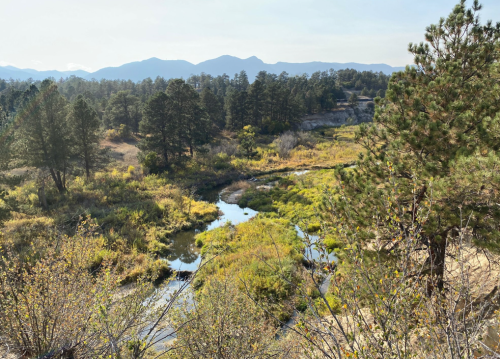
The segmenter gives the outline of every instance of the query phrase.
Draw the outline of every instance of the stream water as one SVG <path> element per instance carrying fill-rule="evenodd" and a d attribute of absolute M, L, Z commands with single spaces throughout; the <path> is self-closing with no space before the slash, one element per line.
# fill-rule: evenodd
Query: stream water
<path fill-rule="evenodd" d="M 236 204 L 228 204 L 221 199 L 222 188 L 203 193 L 202 200 L 216 204 L 219 209 L 223 214 L 216 220 L 199 228 L 177 233 L 172 239 L 172 244 L 170 250 L 170 254 L 167 258 L 171 268 L 177 271 L 195 271 L 201 262 L 201 257 L 200 250 L 195 244 L 195 236 L 199 233 L 217 228 L 230 221 L 234 225 L 247 221 L 258 214 L 260 212 L 247 208 L 241 208 Z M 182 282 L 177 280 L 169 283 L 166 293 L 162 301 L 168 301 L 171 294 L 182 286 Z M 171 332 L 171 336 L 160 342 L 157 349 L 161 349 L 177 336 Z M 313 249 L 306 254 L 308 259 L 316 259 L 320 256 L 318 252 Z M 305 234 L 298 225 L 294 225 L 299 237 L 304 238 Z M 321 291 L 326 292 L 329 282 L 327 277 L 321 287 Z M 307 171 L 285 173 L 283 176 L 292 174 L 299 176 L 309 172 Z M 309 234 L 309 238 L 312 243 L 320 238 L 319 236 Z M 328 259 L 331 261 L 336 260 L 335 256 L 331 254 Z M 295 314 L 287 324 L 291 325 L 295 319 Z M 190 301 L 193 299 L 189 296 L 186 300 Z M 261 182 L 265 183 L 265 180 Z"/>
<path fill-rule="evenodd" d="M 216 189 L 203 194 L 202 199 L 208 202 L 215 203 L 216 205 L 223 214 L 216 220 L 199 228 L 186 231 L 180 232 L 173 236 L 169 255 L 167 258 L 171 268 L 177 271 L 195 271 L 201 262 L 200 250 L 195 244 L 195 236 L 199 233 L 217 228 L 224 225 L 225 223 L 230 222 L 234 225 L 247 221 L 260 212 L 247 208 L 241 208 L 236 204 L 228 204 L 221 199 L 221 189 Z M 309 171 L 305 170 L 283 174 L 284 176 L 293 174 L 299 177 Z M 304 238 L 306 234 L 296 225 L 294 226 L 300 238 Z M 311 259 L 318 259 L 319 253 L 313 250 L 308 254 Z M 308 238 L 313 242 L 319 238 L 319 236 L 310 234 Z M 334 260 L 336 257 L 332 254 L 329 260 Z"/>

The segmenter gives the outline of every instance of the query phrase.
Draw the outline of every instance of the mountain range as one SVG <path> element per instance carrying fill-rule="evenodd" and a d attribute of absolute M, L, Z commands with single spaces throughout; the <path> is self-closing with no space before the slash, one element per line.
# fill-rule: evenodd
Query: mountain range
<path fill-rule="evenodd" d="M 258 72 L 263 70 L 272 73 L 279 74 L 285 70 L 290 76 L 299 75 L 306 73 L 310 75 L 315 72 L 328 70 L 353 69 L 360 71 L 367 71 L 382 72 L 389 75 L 394 72 L 404 70 L 404 67 L 393 67 L 383 64 L 337 63 L 318 62 L 296 63 L 279 62 L 275 64 L 266 64 L 255 56 L 245 59 L 241 59 L 233 56 L 225 55 L 220 57 L 202 62 L 196 65 L 183 60 L 163 60 L 155 58 L 125 64 L 118 67 L 106 67 L 91 73 L 82 70 L 72 71 L 39 71 L 31 69 L 21 69 L 11 66 L 0 67 L 0 78 L 25 80 L 29 78 L 36 80 L 42 80 L 48 77 L 53 77 L 57 79 L 69 77 L 74 75 L 88 80 L 92 79 L 125 80 L 140 81 L 148 77 L 155 79 L 158 75 L 167 79 L 174 78 L 187 78 L 194 74 L 206 73 L 215 76 L 226 74 L 232 77 L 236 73 L 245 70 L 250 80 L 254 79 Z"/>

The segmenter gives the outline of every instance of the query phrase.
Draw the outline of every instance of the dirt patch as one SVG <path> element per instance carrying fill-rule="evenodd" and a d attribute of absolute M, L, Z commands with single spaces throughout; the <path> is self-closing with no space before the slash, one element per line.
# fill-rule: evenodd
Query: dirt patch
<path fill-rule="evenodd" d="M 241 189 L 231 192 L 226 190 L 221 193 L 221 199 L 225 202 L 229 204 L 238 204 L 238 203 L 245 191 L 245 189 Z"/>
<path fill-rule="evenodd" d="M 139 150 L 136 146 L 138 141 L 134 139 L 120 142 L 115 142 L 107 140 L 103 140 L 101 143 L 101 147 L 105 148 L 109 148 L 110 152 L 110 156 L 119 163 L 129 167 L 131 165 L 138 168 L 139 164 L 137 157 Z"/>
<path fill-rule="evenodd" d="M 232 184 L 225 188 L 221 193 L 221 199 L 225 202 L 229 204 L 237 204 L 246 190 L 252 186 L 248 181 L 239 181 Z"/>

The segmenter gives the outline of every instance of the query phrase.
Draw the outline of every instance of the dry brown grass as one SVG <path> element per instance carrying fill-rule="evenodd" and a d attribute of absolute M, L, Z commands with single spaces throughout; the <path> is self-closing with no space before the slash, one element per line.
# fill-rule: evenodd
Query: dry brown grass
<path fill-rule="evenodd" d="M 230 185 L 231 186 L 226 187 L 226 190 L 229 192 L 233 192 L 237 191 L 241 189 L 245 189 L 245 190 L 251 187 L 251 184 L 247 181 L 243 180 L 241 181 L 235 182 Z"/>
<path fill-rule="evenodd" d="M 101 147 L 105 148 L 109 148 L 110 152 L 110 156 L 115 160 L 121 165 L 128 166 L 133 166 L 139 169 L 139 163 L 137 157 L 139 150 L 136 146 L 138 142 L 135 138 L 130 140 L 119 142 L 114 142 L 106 139 L 101 142 Z"/>

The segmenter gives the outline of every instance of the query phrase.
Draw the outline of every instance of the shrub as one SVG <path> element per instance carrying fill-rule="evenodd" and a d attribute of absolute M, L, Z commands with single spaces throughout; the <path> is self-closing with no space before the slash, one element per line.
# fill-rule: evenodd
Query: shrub
<path fill-rule="evenodd" d="M 222 280 L 212 280 L 207 283 L 197 298 L 197 305 L 193 306 L 186 304 L 179 309 L 173 319 L 173 325 L 177 333 L 177 344 L 170 357 L 188 359 L 193 358 L 275 358 L 286 357 L 286 351 L 278 346 L 278 341 L 274 340 L 279 330 L 267 320 L 264 312 L 239 290 L 232 277 Z"/>
<path fill-rule="evenodd" d="M 278 137 L 274 142 L 274 143 L 277 148 L 280 157 L 285 158 L 289 157 L 290 151 L 294 148 L 296 147 L 299 142 L 299 140 L 296 134 L 291 131 L 287 131 Z"/>
<path fill-rule="evenodd" d="M 121 124 L 118 130 L 118 135 L 123 139 L 128 139 L 132 137 L 132 133 L 130 127 L 126 125 L 122 124 Z"/>
<path fill-rule="evenodd" d="M 154 173 L 152 174 L 158 173 L 160 168 L 158 155 L 154 152 L 150 152 L 140 160 L 141 164 L 147 169 L 149 173 Z"/>
<path fill-rule="evenodd" d="M 210 156 L 213 157 L 220 154 L 224 154 L 230 157 L 236 155 L 238 151 L 238 144 L 234 141 L 223 140 L 219 145 L 214 146 L 210 148 L 209 153 Z"/>
<path fill-rule="evenodd" d="M 368 111 L 372 113 L 373 113 L 375 109 L 375 106 L 374 102 L 371 101 L 366 103 L 366 107 L 367 111 Z"/>
<path fill-rule="evenodd" d="M 111 141 L 119 141 L 120 139 L 120 137 L 118 133 L 119 132 L 114 129 L 110 129 L 106 131 L 106 139 L 110 140 Z"/>
<path fill-rule="evenodd" d="M 307 148 L 314 148 L 317 142 L 316 138 L 313 136 L 311 132 L 300 131 L 296 133 L 299 139 L 299 145 L 301 145 Z M 324 136 L 324 131 L 323 134 Z"/>

